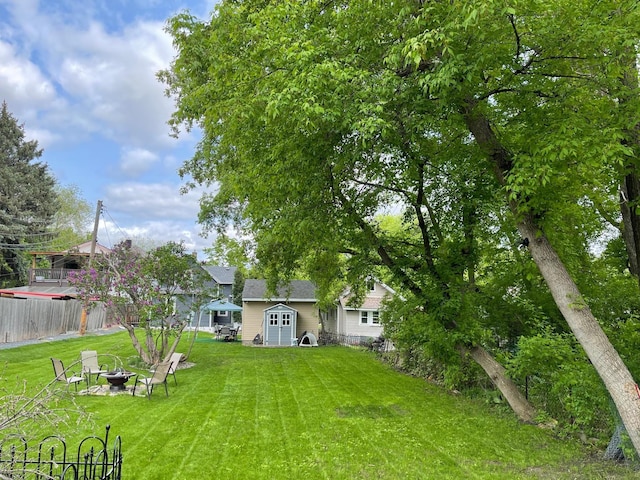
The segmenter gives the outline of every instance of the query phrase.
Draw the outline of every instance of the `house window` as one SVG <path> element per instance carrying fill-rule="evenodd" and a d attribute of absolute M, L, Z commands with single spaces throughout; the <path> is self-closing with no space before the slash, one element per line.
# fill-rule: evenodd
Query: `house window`
<path fill-rule="evenodd" d="M 379 316 L 379 311 L 364 311 L 364 310 L 360 312 L 360 323 L 363 325 L 380 325 Z"/>
<path fill-rule="evenodd" d="M 372 279 L 368 279 L 367 282 L 367 289 L 370 291 L 375 291 L 375 281 Z"/>

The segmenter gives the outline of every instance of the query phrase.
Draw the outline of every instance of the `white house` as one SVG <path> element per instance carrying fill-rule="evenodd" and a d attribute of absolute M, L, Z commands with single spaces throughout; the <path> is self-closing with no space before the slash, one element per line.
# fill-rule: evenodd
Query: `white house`
<path fill-rule="evenodd" d="M 367 286 L 368 290 L 363 301 L 360 305 L 349 305 L 352 295 L 349 290 L 345 291 L 339 299 L 336 311 L 329 315 L 325 322 L 325 329 L 330 333 L 336 334 L 341 337 L 365 339 L 381 337 L 383 333 L 383 327 L 379 321 L 384 300 L 395 295 L 395 291 L 386 285 L 372 279 Z"/>

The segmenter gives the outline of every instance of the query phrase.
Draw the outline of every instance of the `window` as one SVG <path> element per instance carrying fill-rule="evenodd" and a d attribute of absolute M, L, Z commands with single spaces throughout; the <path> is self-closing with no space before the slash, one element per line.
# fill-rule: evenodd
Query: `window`
<path fill-rule="evenodd" d="M 379 311 L 364 311 L 364 310 L 360 312 L 360 324 L 365 325 L 380 325 L 379 315 Z"/>
<path fill-rule="evenodd" d="M 370 291 L 375 291 L 375 281 L 372 279 L 368 279 L 367 282 L 367 289 Z"/>
<path fill-rule="evenodd" d="M 272 326 L 277 326 L 278 324 L 278 314 L 276 313 L 270 313 L 269 316 L 269 325 Z"/>
<path fill-rule="evenodd" d="M 291 324 L 291 314 L 289 313 L 282 313 L 282 326 L 290 326 Z"/>
<path fill-rule="evenodd" d="M 217 316 L 224 317 L 228 316 L 228 311 L 219 311 Z"/>

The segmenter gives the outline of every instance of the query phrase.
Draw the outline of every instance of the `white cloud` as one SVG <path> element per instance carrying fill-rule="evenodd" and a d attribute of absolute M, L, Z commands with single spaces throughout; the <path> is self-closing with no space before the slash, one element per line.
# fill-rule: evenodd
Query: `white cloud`
<path fill-rule="evenodd" d="M 0 41 L 0 97 L 9 104 L 10 111 L 18 110 L 22 112 L 21 118 L 24 122 L 26 116 L 30 119 L 35 117 L 36 106 L 40 107 L 54 104 L 56 99 L 55 89 L 51 83 L 42 73 L 38 67 L 25 58 L 20 57 L 13 45 Z"/>
<path fill-rule="evenodd" d="M 206 239 L 200 236 L 196 230 L 185 230 L 183 223 L 156 221 L 142 222 L 129 227 L 121 227 L 115 221 L 103 220 L 100 224 L 98 232 L 98 242 L 106 246 L 112 247 L 124 240 L 132 240 L 134 244 L 146 250 L 170 242 L 183 242 L 188 251 L 196 251 L 199 255 L 200 259 L 204 259 L 202 251 L 206 248 L 212 246 L 212 238 Z"/>
<path fill-rule="evenodd" d="M 158 163 L 159 159 L 157 155 L 145 149 L 137 148 L 132 149 L 127 149 L 123 152 L 120 167 L 125 174 L 131 177 L 136 177 L 146 172 L 154 166 L 154 164 Z"/>
<path fill-rule="evenodd" d="M 130 182 L 122 184 L 107 185 L 104 203 L 112 211 L 117 211 L 125 215 L 129 215 L 148 220 L 158 219 L 171 220 L 190 220 L 195 223 L 199 209 L 199 193 L 194 191 L 184 195 L 179 193 L 180 186 L 171 184 L 147 184 Z"/>
<path fill-rule="evenodd" d="M 170 137 L 167 122 L 173 110 L 172 101 L 164 96 L 164 87 L 156 78 L 157 71 L 168 66 L 175 53 L 170 38 L 163 30 L 164 22 L 141 21 L 130 24 L 119 30 L 107 30 L 104 25 L 89 17 L 91 10 L 74 2 L 54 12 L 43 12 L 43 7 L 37 8 L 38 2 L 11 2 L 11 10 L 14 15 L 12 28 L 0 29 L 0 96 L 11 93 L 12 109 L 23 118 L 29 109 L 40 110 L 38 129 L 81 129 L 85 134 L 98 133 L 114 140 L 123 141 L 137 147 L 165 147 L 175 144 L 176 140 Z M 12 48 L 13 42 L 20 45 L 20 50 Z M 61 117 L 65 117 L 70 121 L 59 123 Z M 63 98 L 65 102 L 55 101 L 56 97 Z"/>

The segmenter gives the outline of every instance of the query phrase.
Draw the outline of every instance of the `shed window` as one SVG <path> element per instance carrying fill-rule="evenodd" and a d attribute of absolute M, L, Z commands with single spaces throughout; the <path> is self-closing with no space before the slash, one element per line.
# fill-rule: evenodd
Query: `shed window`
<path fill-rule="evenodd" d="M 269 325 L 272 326 L 277 326 L 278 324 L 278 315 L 275 313 L 270 313 L 269 316 Z"/>
<path fill-rule="evenodd" d="M 291 324 L 291 314 L 289 313 L 282 313 L 282 326 L 290 326 Z"/>

